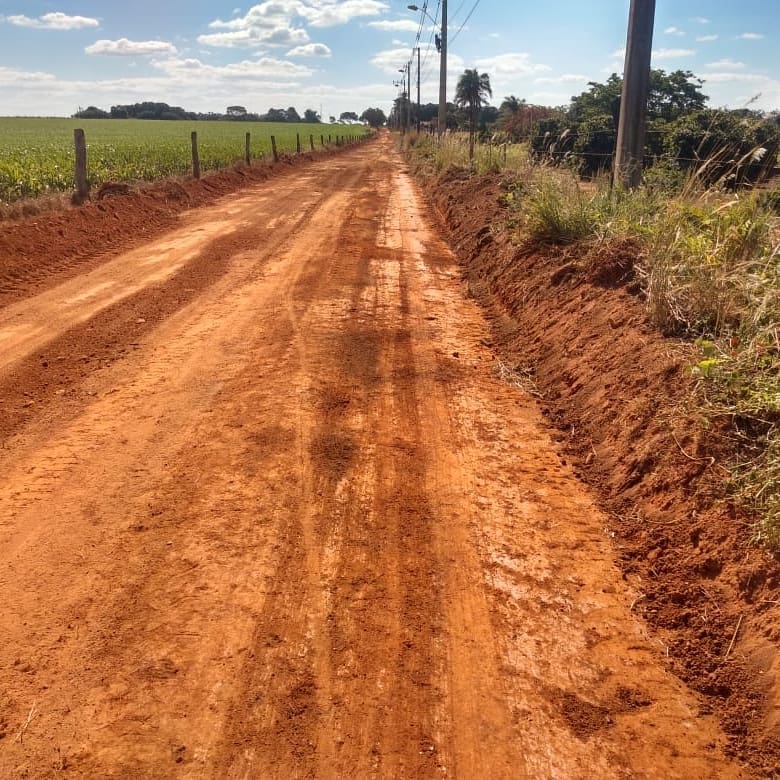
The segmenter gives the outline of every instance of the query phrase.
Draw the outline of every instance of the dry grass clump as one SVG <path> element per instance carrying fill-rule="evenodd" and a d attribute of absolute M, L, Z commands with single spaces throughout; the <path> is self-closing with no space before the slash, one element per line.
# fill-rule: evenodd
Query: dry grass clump
<path fill-rule="evenodd" d="M 70 196 L 65 193 L 52 193 L 38 197 L 8 202 L 0 201 L 0 222 L 18 220 L 43 214 L 54 211 L 59 211 L 68 207 L 70 203 Z"/>

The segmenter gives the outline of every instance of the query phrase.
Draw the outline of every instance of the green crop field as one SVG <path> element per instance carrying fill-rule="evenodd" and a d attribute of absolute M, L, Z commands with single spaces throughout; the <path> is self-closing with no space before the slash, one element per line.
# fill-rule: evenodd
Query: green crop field
<path fill-rule="evenodd" d="M 149 181 L 168 176 L 187 175 L 191 170 L 191 132 L 197 130 L 202 171 L 229 166 L 244 158 L 245 133 L 251 133 L 251 151 L 253 159 L 271 155 L 271 134 L 275 137 L 279 152 L 296 152 L 296 133 L 300 133 L 302 149 L 310 149 L 310 135 L 314 134 L 315 146 L 320 147 L 320 135 L 327 144 L 329 134 L 335 143 L 336 136 L 355 137 L 368 132 L 363 126 L 251 122 L 119 120 L 91 119 L 0 118 L 0 201 L 9 202 L 53 192 L 71 191 L 74 187 L 74 162 L 73 129 L 83 128 L 87 139 L 89 179 L 93 186 L 109 181 Z"/>

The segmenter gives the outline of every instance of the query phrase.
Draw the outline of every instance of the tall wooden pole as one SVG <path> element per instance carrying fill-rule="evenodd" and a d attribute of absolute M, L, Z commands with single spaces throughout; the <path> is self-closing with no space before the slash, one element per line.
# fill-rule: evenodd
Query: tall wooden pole
<path fill-rule="evenodd" d="M 83 129 L 74 129 L 74 135 L 75 157 L 75 171 L 76 191 L 75 202 L 81 203 L 88 199 L 90 188 L 87 169 L 87 148 L 86 144 L 85 133 Z"/>
<path fill-rule="evenodd" d="M 399 108 L 401 131 L 402 135 L 406 132 L 405 107 L 405 100 L 407 99 L 406 72 L 406 68 L 405 66 L 402 75 L 402 91 L 401 102 Z"/>
<path fill-rule="evenodd" d="M 655 6 L 655 0 L 631 0 L 621 101 L 614 177 L 615 185 L 627 188 L 637 188 L 641 183 L 646 130 L 646 120 L 650 81 L 650 72 Z"/>
<path fill-rule="evenodd" d="M 447 63 L 447 26 L 448 22 L 447 13 L 447 0 L 442 0 L 441 44 L 440 63 L 440 77 L 439 104 L 437 126 L 437 131 L 439 138 L 446 129 L 446 85 Z"/>
<path fill-rule="evenodd" d="M 416 130 L 419 135 L 420 129 L 421 100 L 420 83 L 421 76 L 420 71 L 420 48 L 418 45 L 417 50 L 417 113 Z"/>
<path fill-rule="evenodd" d="M 412 97 L 411 88 L 412 90 L 411 81 L 411 60 L 406 64 L 407 72 L 407 84 L 408 88 L 407 111 L 407 127 L 410 133 L 412 128 L 411 113 Z"/>
<path fill-rule="evenodd" d="M 200 179 L 201 172 L 198 145 L 198 136 L 196 130 L 191 133 L 192 161 L 193 178 Z"/>

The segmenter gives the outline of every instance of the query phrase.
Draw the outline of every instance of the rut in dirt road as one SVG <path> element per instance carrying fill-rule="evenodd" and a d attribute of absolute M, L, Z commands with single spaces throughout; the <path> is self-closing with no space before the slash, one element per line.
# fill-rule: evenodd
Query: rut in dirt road
<path fill-rule="evenodd" d="M 453 255 L 429 225 L 421 197 L 386 139 L 189 213 L 174 232 L 0 312 L 0 394 L 3 446 L 0 450 L 0 776 L 40 777 L 66 770 L 73 776 L 160 777 L 741 777 L 722 752 L 723 737 L 689 691 L 665 669 L 663 649 L 631 613 L 632 593 L 613 565 L 605 521 L 553 446 L 530 397 L 499 375 L 479 309 L 464 296 Z"/>

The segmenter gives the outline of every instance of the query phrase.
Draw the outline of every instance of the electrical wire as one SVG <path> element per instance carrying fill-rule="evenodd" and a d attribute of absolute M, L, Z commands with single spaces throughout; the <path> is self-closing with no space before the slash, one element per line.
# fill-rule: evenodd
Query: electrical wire
<path fill-rule="evenodd" d="M 476 0 L 474 4 L 468 14 L 459 28 L 449 41 L 450 44 L 454 42 L 457 38 L 460 33 L 468 22 L 474 12 L 479 5 L 482 0 Z"/>
<path fill-rule="evenodd" d="M 421 65 L 421 68 L 425 66 L 432 48 L 433 48 L 433 42 L 441 8 L 441 0 L 438 0 L 435 14 L 433 15 L 434 25 L 431 31 Z"/>
<path fill-rule="evenodd" d="M 451 20 L 452 25 L 456 24 L 457 17 L 461 10 L 465 4 L 466 0 L 462 0 L 458 7 L 452 15 Z M 450 23 L 448 20 L 448 24 Z"/>
<path fill-rule="evenodd" d="M 421 54 L 420 67 L 420 77 L 421 83 L 428 80 L 431 74 L 431 69 L 428 65 L 429 58 L 434 47 L 433 43 L 436 32 L 436 26 L 439 21 L 439 16 L 441 8 L 441 0 L 437 0 L 437 4 L 435 13 L 432 18 L 434 23 L 425 49 Z M 427 0 L 425 0 L 424 8 L 427 7 Z M 426 19 L 425 14 L 422 19 Z M 432 19 L 429 15 L 427 18 Z"/>

